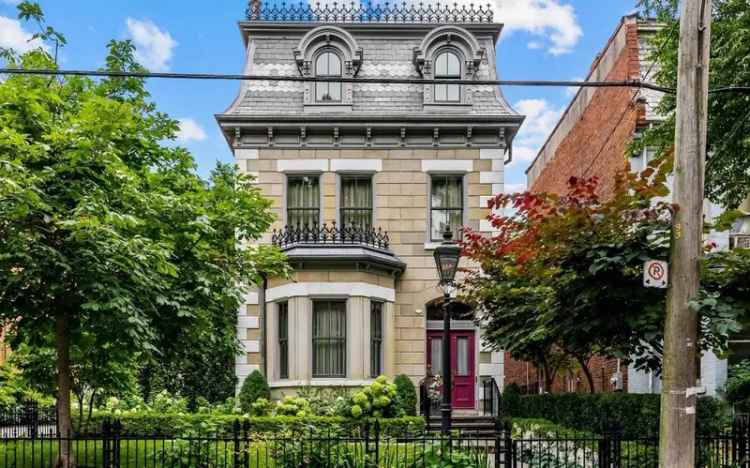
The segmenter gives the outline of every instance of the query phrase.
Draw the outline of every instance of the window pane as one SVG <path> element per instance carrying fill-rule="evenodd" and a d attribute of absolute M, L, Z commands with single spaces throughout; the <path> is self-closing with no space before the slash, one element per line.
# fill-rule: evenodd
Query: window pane
<path fill-rule="evenodd" d="M 447 75 L 448 66 L 447 61 L 447 53 L 441 53 L 437 58 L 435 62 L 435 77 L 439 77 Z"/>
<path fill-rule="evenodd" d="M 346 306 L 344 302 L 315 301 L 313 315 L 313 377 L 346 377 Z"/>
<path fill-rule="evenodd" d="M 278 304 L 278 324 L 279 360 L 280 378 L 288 378 L 288 360 L 289 362 L 288 353 L 288 303 L 284 302 Z"/>
<path fill-rule="evenodd" d="M 318 176 L 300 176 L 296 177 L 289 177 L 287 187 L 287 225 L 296 227 L 305 226 L 311 227 L 319 223 L 319 206 L 320 202 L 319 181 Z"/>
<path fill-rule="evenodd" d="M 453 77 L 457 77 L 460 76 L 460 65 L 458 57 L 452 53 L 444 53 L 447 57 L 447 66 L 446 75 Z"/>
<path fill-rule="evenodd" d="M 447 95 L 446 100 L 452 102 L 456 102 L 460 101 L 460 86 L 451 84 L 450 85 L 446 85 L 447 87 Z"/>
<path fill-rule="evenodd" d="M 382 371 L 382 332 L 383 310 L 383 304 L 379 302 L 371 302 L 371 377 L 378 377 Z"/>
<path fill-rule="evenodd" d="M 325 83 L 318 82 L 316 85 L 316 99 L 319 101 L 327 101 L 331 100 L 328 90 L 329 83 Z"/>
<path fill-rule="evenodd" d="M 330 51 L 320 54 L 316 61 L 316 76 L 337 76 L 341 74 L 341 62 L 338 56 Z"/>
<path fill-rule="evenodd" d="M 372 224 L 372 179 L 369 177 L 346 177 L 342 179 L 342 192 L 341 221 L 344 226 L 352 226 L 367 229 L 371 228 Z"/>
<path fill-rule="evenodd" d="M 460 176 L 433 176 L 431 186 L 431 208 L 462 208 L 463 202 L 463 178 Z"/>
<path fill-rule="evenodd" d="M 469 348 L 468 337 L 457 337 L 457 355 L 456 374 L 459 376 L 465 376 L 469 375 L 469 354 L 468 350 Z"/>
<path fill-rule="evenodd" d="M 447 99 L 447 86 L 449 85 L 443 84 L 436 84 L 435 87 L 435 101 L 446 101 Z"/>
<path fill-rule="evenodd" d="M 432 373 L 435 375 L 443 375 L 442 362 L 442 338 L 432 338 L 430 342 L 431 350 L 431 361 Z"/>
<path fill-rule="evenodd" d="M 443 239 L 443 234 L 446 228 L 446 225 L 449 226 L 453 234 L 454 241 L 461 238 L 461 229 L 463 225 L 463 213 L 461 209 L 441 209 L 439 210 L 432 210 L 431 223 L 431 240 L 435 241 L 439 241 Z"/>
<path fill-rule="evenodd" d="M 340 101 L 341 99 L 341 88 L 342 84 L 340 83 L 328 83 L 329 86 L 328 89 L 329 96 L 331 101 Z"/>

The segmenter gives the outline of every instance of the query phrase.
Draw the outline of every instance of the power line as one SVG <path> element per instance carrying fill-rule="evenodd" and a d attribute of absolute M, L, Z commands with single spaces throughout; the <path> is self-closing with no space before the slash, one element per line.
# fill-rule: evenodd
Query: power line
<path fill-rule="evenodd" d="M 359 83 L 368 84 L 448 84 L 500 86 L 569 87 L 625 87 L 649 89 L 666 93 L 675 93 L 673 89 L 637 80 L 589 81 L 554 80 L 482 80 L 450 79 L 383 78 L 313 77 L 296 76 L 225 74 L 201 73 L 145 72 L 89 70 L 24 69 L 19 68 L 0 68 L 0 74 L 56 76 L 81 76 L 131 78 L 147 78 L 201 80 L 260 81 L 313 82 Z"/>

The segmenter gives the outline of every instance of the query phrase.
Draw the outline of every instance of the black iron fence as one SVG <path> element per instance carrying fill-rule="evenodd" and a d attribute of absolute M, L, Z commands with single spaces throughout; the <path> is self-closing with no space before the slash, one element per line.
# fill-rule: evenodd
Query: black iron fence
<path fill-rule="evenodd" d="M 624 438 L 614 433 L 599 436 L 543 433 L 531 429 L 521 430 L 500 425 L 493 434 L 458 432 L 445 436 L 428 432 L 395 434 L 381 430 L 379 422 L 364 422 L 354 430 L 338 431 L 334 429 L 262 433 L 253 433 L 248 423 L 236 421 L 230 432 L 210 435 L 199 434 L 177 436 L 127 434 L 116 421 L 105 425 L 102 433 L 71 438 L 29 436 L 0 438 L 0 466 L 18 468 L 45 468 L 57 465 L 64 451 L 72 454 L 61 468 L 86 467 L 121 468 L 128 467 L 179 468 L 354 467 L 374 467 L 411 468 L 435 466 L 458 466 L 466 468 L 529 468 L 533 467 L 580 468 L 656 468 L 658 464 L 658 437 Z M 750 439 L 746 425 L 721 434 L 698 436 L 696 446 L 696 467 L 750 467 Z"/>
<path fill-rule="evenodd" d="M 27 437 L 48 437 L 57 435 L 57 416 L 55 407 L 51 406 L 42 406 L 35 402 L 26 402 L 19 405 L 8 407 L 0 407 L 0 438 Z"/>

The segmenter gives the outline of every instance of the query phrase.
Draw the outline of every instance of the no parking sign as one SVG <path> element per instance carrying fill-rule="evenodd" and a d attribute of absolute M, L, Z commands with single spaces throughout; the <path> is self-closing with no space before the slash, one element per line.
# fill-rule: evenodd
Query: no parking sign
<path fill-rule="evenodd" d="M 644 263 L 644 273 L 643 275 L 645 287 L 662 288 L 667 288 L 668 284 L 668 263 L 664 261 L 654 260 L 649 260 Z"/>

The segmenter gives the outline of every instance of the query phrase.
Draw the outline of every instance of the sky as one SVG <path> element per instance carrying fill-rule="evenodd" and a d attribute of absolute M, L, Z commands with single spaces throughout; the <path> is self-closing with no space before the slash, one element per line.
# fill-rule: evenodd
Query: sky
<path fill-rule="evenodd" d="M 75 69 L 96 69 L 103 65 L 108 40 L 130 38 L 136 44 L 138 61 L 153 71 L 241 73 L 244 61 L 242 41 L 237 24 L 243 18 L 247 0 L 37 0 L 45 12 L 48 23 L 66 35 L 69 44 L 60 53 L 61 67 Z M 602 49 L 624 15 L 634 12 L 636 0 L 491 0 L 495 20 L 506 24 L 497 48 L 497 66 L 500 79 L 547 79 L 570 80 L 584 78 L 597 53 Z M 149 81 L 148 88 L 159 108 L 181 122 L 178 144 L 185 146 L 195 155 L 200 173 L 206 176 L 217 161 L 232 162 L 232 155 L 214 120 L 214 114 L 223 112 L 236 96 L 240 83 L 228 81 L 183 81 L 154 79 Z M 514 160 L 506 169 L 506 192 L 525 189 L 525 171 L 575 93 L 573 88 L 503 87 L 503 94 L 515 109 L 527 117 L 514 145 Z M 12 47 L 20 51 L 33 45 L 29 40 L 36 26 L 16 20 L 16 0 L 0 0 L 0 47 Z"/>

